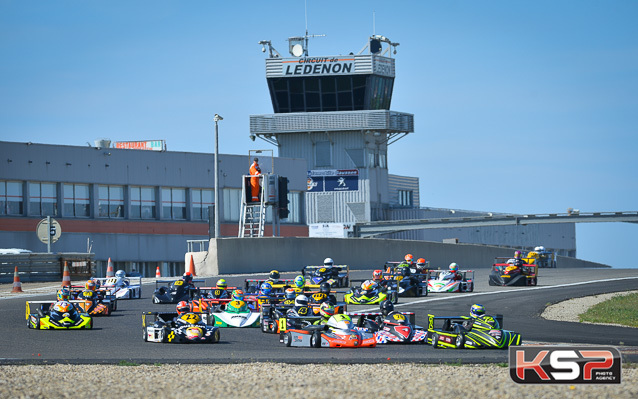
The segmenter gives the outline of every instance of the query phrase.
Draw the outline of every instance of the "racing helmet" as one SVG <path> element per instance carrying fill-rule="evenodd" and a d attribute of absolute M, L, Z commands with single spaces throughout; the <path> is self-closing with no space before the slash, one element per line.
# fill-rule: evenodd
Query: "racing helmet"
<path fill-rule="evenodd" d="M 419 258 L 417 261 L 417 266 L 421 266 L 422 267 L 426 266 L 426 260 L 423 258 Z"/>
<path fill-rule="evenodd" d="M 454 262 L 449 265 L 449 271 L 452 272 L 456 272 L 458 271 L 458 267 L 457 263 L 454 263 Z"/>
<path fill-rule="evenodd" d="M 328 319 L 327 326 L 336 329 L 352 329 L 352 321 L 350 317 L 344 314 L 335 314 Z"/>
<path fill-rule="evenodd" d="M 62 288 L 57 291 L 57 300 L 60 301 L 68 301 L 70 297 L 70 291 L 66 288 Z"/>
<path fill-rule="evenodd" d="M 383 315 L 386 316 L 393 311 L 394 311 L 394 307 L 393 303 L 389 300 L 386 299 L 380 303 L 380 309 Z"/>
<path fill-rule="evenodd" d="M 483 316 L 485 313 L 485 308 L 483 305 L 477 304 L 475 304 L 471 306 L 470 312 L 470 316 L 476 318 Z"/>
<path fill-rule="evenodd" d="M 319 288 L 319 292 L 327 295 L 330 294 L 331 290 L 331 287 L 329 283 L 327 282 L 323 282 L 325 283 L 321 283 Z"/>
<path fill-rule="evenodd" d="M 329 302 L 325 302 L 321 304 L 319 311 L 321 315 L 325 318 L 329 318 L 335 314 L 335 308 L 333 304 Z"/>
<path fill-rule="evenodd" d="M 272 286 L 270 283 L 266 282 L 264 282 L 260 287 L 261 294 L 266 295 L 270 295 L 272 291 Z"/>
<path fill-rule="evenodd" d="M 300 295 L 295 298 L 295 306 L 301 307 L 305 307 L 308 306 L 308 298 L 304 295 Z"/>
<path fill-rule="evenodd" d="M 377 288 L 378 284 L 375 282 L 371 280 L 366 280 L 361 286 L 362 290 L 367 294 L 371 293 L 373 291 Z"/>
<path fill-rule="evenodd" d="M 119 270 L 115 273 L 115 277 L 119 278 L 123 278 L 127 275 L 126 274 L 124 270 Z"/>
<path fill-rule="evenodd" d="M 194 327 L 188 327 L 186 330 L 185 334 L 188 339 L 195 339 L 200 338 L 203 336 L 203 332 L 201 328 L 193 326 Z"/>
<path fill-rule="evenodd" d="M 176 309 L 178 315 L 182 315 L 181 314 L 190 312 L 191 309 L 189 303 L 186 301 L 181 301 L 177 304 Z"/>
<path fill-rule="evenodd" d="M 73 309 L 73 305 L 69 302 L 65 301 L 59 301 L 54 304 L 53 310 L 57 312 L 64 313 L 69 312 Z"/>
<path fill-rule="evenodd" d="M 521 251 L 517 251 L 519 250 L 515 251 L 514 256 L 516 259 L 520 259 L 521 257 Z"/>
<path fill-rule="evenodd" d="M 404 258 L 405 262 L 409 263 L 409 264 L 413 263 L 413 255 L 411 254 L 406 254 Z"/>
<path fill-rule="evenodd" d="M 85 288 L 86 290 L 95 291 L 96 287 L 96 285 L 94 281 L 92 280 L 88 280 L 85 284 Z"/>
<path fill-rule="evenodd" d="M 216 284 L 216 288 L 225 289 L 227 288 L 227 284 L 225 279 L 219 279 Z"/>
<path fill-rule="evenodd" d="M 237 289 L 233 291 L 231 297 L 232 300 L 238 300 L 243 301 L 244 296 L 244 292 L 240 289 Z"/>
<path fill-rule="evenodd" d="M 248 308 L 247 303 L 242 300 L 231 300 L 226 307 L 226 311 L 228 312 L 232 312 L 236 313 L 240 312 L 244 312 L 248 310 Z"/>
<path fill-rule="evenodd" d="M 193 277 L 191 273 L 190 272 L 186 272 L 185 274 L 184 272 L 183 279 L 186 284 L 187 282 L 187 284 L 192 282 Z"/>
<path fill-rule="evenodd" d="M 334 263 L 333 259 L 328 257 L 324 259 L 324 266 L 328 267 L 332 267 L 334 264 Z"/>
<path fill-rule="evenodd" d="M 300 288 L 304 287 L 305 283 L 305 279 L 302 275 L 298 275 L 294 280 L 294 285 L 299 288 Z"/>
<path fill-rule="evenodd" d="M 287 288 L 285 291 L 285 298 L 288 299 L 295 299 L 296 295 L 295 289 L 293 288 Z"/>
<path fill-rule="evenodd" d="M 280 277 L 280 273 L 276 270 L 272 270 L 269 275 L 269 278 L 273 280 L 278 280 Z"/>
<path fill-rule="evenodd" d="M 196 324 L 200 322 L 201 322 L 201 318 L 199 314 L 194 313 L 186 315 L 185 313 L 189 313 L 187 312 L 183 312 L 184 314 L 180 317 L 181 319 L 189 324 Z"/>
<path fill-rule="evenodd" d="M 378 281 L 382 280 L 382 270 L 378 270 L 378 269 L 373 271 L 373 280 Z"/>

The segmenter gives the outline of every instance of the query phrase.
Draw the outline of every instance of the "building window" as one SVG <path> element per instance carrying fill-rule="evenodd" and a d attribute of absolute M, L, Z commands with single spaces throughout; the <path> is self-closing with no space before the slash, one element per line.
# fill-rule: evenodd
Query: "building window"
<path fill-rule="evenodd" d="M 288 207 L 289 213 L 288 218 L 280 220 L 284 223 L 301 223 L 301 204 L 302 192 L 289 192 L 287 196 L 289 202 Z"/>
<path fill-rule="evenodd" d="M 223 216 L 221 217 L 223 221 L 239 221 L 240 217 L 240 211 L 241 197 L 242 189 L 232 189 L 226 188 L 222 190 L 223 200 Z"/>
<path fill-rule="evenodd" d="M 90 210 L 89 187 L 87 184 L 63 184 L 63 208 L 64 216 L 85 217 L 90 217 Z"/>
<path fill-rule="evenodd" d="M 0 215 L 23 215 L 23 187 L 22 182 L 4 181 L 0 181 Z"/>
<path fill-rule="evenodd" d="M 29 215 L 38 216 L 57 216 L 57 185 L 53 183 L 30 182 L 29 185 Z"/>
<path fill-rule="evenodd" d="M 162 202 L 162 217 L 166 219 L 181 220 L 186 220 L 186 200 L 185 189 L 175 188 L 162 188 L 161 200 Z"/>
<path fill-rule="evenodd" d="M 191 189 L 192 215 L 192 220 L 209 220 L 209 207 L 214 204 L 213 199 L 213 190 L 201 189 Z"/>
<path fill-rule="evenodd" d="M 99 186 L 98 193 L 99 198 L 98 203 L 98 213 L 99 217 L 112 218 L 124 218 L 124 186 Z"/>
<path fill-rule="evenodd" d="M 331 152 L 332 147 L 330 141 L 320 141 L 315 144 L 315 163 L 317 167 L 332 166 L 332 150 Z"/>
<path fill-rule="evenodd" d="M 387 155 L 386 151 L 379 151 L 379 162 L 378 166 L 381 168 L 386 169 L 387 167 Z"/>
<path fill-rule="evenodd" d="M 130 219 L 156 219 L 156 202 L 155 187 L 131 187 L 131 210 Z"/>
<path fill-rule="evenodd" d="M 398 202 L 400 206 L 407 207 L 412 207 L 413 201 L 413 191 L 409 190 L 398 190 Z"/>

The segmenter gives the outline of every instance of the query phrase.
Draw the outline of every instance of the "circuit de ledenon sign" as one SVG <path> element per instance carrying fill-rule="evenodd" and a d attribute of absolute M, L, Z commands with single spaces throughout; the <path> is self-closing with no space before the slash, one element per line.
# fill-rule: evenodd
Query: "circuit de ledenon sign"
<path fill-rule="evenodd" d="M 282 61 L 284 76 L 302 76 L 325 75 L 341 75 L 352 74 L 354 71 L 354 57 L 305 57 L 298 59 Z"/>

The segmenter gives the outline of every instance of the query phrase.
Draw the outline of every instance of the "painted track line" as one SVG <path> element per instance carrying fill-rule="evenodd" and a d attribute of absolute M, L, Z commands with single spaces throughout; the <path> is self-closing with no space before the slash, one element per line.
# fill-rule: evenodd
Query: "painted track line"
<path fill-rule="evenodd" d="M 431 298 L 430 299 L 429 294 L 427 299 L 422 299 L 404 303 L 395 304 L 394 307 L 407 306 L 415 304 L 446 300 L 463 299 L 468 297 L 499 294 L 506 294 L 523 291 L 542 290 L 567 287 L 605 282 L 609 282 L 625 280 L 638 279 L 638 275 L 633 277 L 624 277 L 609 279 L 594 280 L 590 281 L 555 285 L 549 286 L 543 286 L 525 287 L 504 291 L 496 291 L 472 293 L 461 293 L 457 296 L 447 296 L 448 294 L 444 292 L 445 297 Z M 371 309 L 357 310 L 359 312 L 374 312 L 379 310 L 379 306 Z"/>

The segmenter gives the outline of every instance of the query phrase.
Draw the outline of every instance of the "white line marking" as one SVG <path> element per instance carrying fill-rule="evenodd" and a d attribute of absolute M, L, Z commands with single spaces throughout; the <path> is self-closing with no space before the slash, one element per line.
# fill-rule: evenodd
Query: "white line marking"
<path fill-rule="evenodd" d="M 638 279 L 638 275 L 634 277 L 630 277 L 607 279 L 596 280 L 584 282 L 572 283 L 549 286 L 542 286 L 526 287 L 504 291 L 496 291 L 473 293 L 458 293 L 458 295 L 441 297 L 435 298 L 430 298 L 419 300 L 404 303 L 396 304 L 393 307 L 397 307 L 429 302 L 454 299 L 461 299 L 473 296 L 489 295 L 496 294 L 508 294 L 513 292 L 538 290 L 558 288 L 581 285 L 605 282 L 610 282 L 623 280 Z M 380 307 L 377 307 L 372 309 L 358 310 L 358 312 L 367 312 L 378 311 Z"/>

